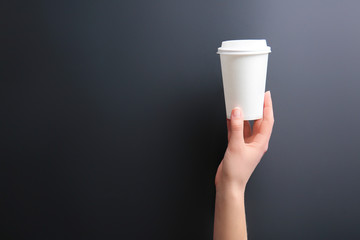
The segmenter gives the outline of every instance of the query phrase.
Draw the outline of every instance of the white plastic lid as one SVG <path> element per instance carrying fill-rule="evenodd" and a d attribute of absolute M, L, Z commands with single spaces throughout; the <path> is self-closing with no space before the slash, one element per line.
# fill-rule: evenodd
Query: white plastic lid
<path fill-rule="evenodd" d="M 223 41 L 221 46 L 218 50 L 217 54 L 241 54 L 239 55 L 246 54 L 262 54 L 269 53 L 271 52 L 271 48 L 267 45 L 267 43 L 265 39 L 251 39 L 247 40 L 235 40 Z"/>

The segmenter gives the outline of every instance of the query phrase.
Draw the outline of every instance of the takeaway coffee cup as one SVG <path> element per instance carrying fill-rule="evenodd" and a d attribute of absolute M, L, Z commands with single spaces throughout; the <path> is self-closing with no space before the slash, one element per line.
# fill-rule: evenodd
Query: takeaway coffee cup
<path fill-rule="evenodd" d="M 239 107 L 242 109 L 244 120 L 250 120 L 261 119 L 263 116 L 263 108 L 266 79 L 268 56 L 268 54 L 272 51 L 263 38 L 258 40 L 239 40 L 223 41 L 221 46 L 217 52 L 220 56 L 224 92 L 227 118 L 230 120 L 232 108 Z"/>

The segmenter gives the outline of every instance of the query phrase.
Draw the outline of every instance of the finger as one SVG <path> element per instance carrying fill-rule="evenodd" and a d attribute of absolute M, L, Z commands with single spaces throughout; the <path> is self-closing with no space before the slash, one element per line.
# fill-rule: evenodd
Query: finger
<path fill-rule="evenodd" d="M 244 145 L 244 132 L 243 134 L 244 128 L 244 123 L 243 116 L 242 112 L 240 108 L 234 108 L 232 111 L 230 124 L 231 128 L 230 138 L 228 146 L 229 146 L 230 150 L 236 151 Z"/>
<path fill-rule="evenodd" d="M 259 119 L 258 119 L 254 121 L 253 128 L 253 136 L 257 135 L 260 131 L 260 128 L 263 118 Z M 266 98 L 265 98 L 267 93 L 265 93 L 264 95 L 264 99 L 263 110 L 265 107 L 265 102 Z"/>
<path fill-rule="evenodd" d="M 259 133 L 262 120 L 263 119 L 258 119 L 254 121 L 253 128 L 253 134 L 254 136 Z"/>
<path fill-rule="evenodd" d="M 230 119 L 227 119 L 227 127 L 228 135 L 227 133 L 228 138 L 228 142 L 229 142 L 231 134 L 231 123 Z"/>
<path fill-rule="evenodd" d="M 263 112 L 264 112 L 260 127 L 257 134 L 254 139 L 254 141 L 258 142 L 267 149 L 268 143 L 272 132 L 274 121 L 273 109 L 271 96 L 270 91 L 269 91 L 265 93 L 264 102 L 264 108 Z"/>
<path fill-rule="evenodd" d="M 250 137 L 251 137 L 251 126 L 249 121 L 244 121 L 244 139 L 246 139 Z"/>

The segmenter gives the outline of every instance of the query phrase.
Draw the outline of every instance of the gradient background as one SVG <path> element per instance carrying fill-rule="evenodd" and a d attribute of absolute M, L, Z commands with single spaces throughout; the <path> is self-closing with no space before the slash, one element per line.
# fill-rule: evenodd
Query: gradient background
<path fill-rule="evenodd" d="M 246 194 L 246 205 L 249 239 L 360 239 L 360 152 L 359 72 L 360 66 L 360 1 L 283 0 L 239 1 L 232 0 L 160 1 L 133 0 L 126 1 L 2 1 L 0 5 L 1 42 L 1 76 L 1 197 L 2 239 L 212 239 L 214 196 L 214 175 L 227 145 L 225 113 L 219 55 L 215 53 L 223 40 L 249 38 L 266 38 L 272 49 L 269 60 L 267 89 L 272 92 L 276 120 L 269 150 L 250 179 Z"/>

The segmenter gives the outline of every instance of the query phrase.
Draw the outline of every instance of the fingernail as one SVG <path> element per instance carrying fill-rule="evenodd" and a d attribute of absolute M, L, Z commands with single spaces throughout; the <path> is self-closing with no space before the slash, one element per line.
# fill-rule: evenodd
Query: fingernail
<path fill-rule="evenodd" d="M 267 94 L 270 98 L 271 96 L 271 95 L 270 91 L 266 91 L 266 96 Z"/>
<path fill-rule="evenodd" d="M 236 118 L 240 118 L 241 112 L 239 108 L 234 108 L 233 113 L 233 117 Z"/>

